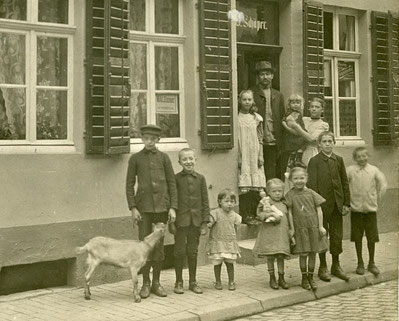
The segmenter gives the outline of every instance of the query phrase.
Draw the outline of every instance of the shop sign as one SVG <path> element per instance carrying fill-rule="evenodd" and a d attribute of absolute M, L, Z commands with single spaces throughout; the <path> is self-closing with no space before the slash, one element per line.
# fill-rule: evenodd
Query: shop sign
<path fill-rule="evenodd" d="M 258 20 L 249 15 L 245 15 L 244 13 L 235 9 L 230 11 L 229 10 L 228 16 L 232 21 L 236 22 L 236 26 L 239 28 L 248 28 L 258 30 L 256 31 L 263 30 L 267 30 L 267 23 L 266 21 Z"/>
<path fill-rule="evenodd" d="M 156 113 L 161 114 L 178 114 L 178 102 L 177 95 L 163 94 L 161 95 L 156 95 Z"/>
<path fill-rule="evenodd" d="M 236 9 L 229 11 L 229 19 L 235 22 L 236 30 L 237 42 L 242 43 L 252 43 L 272 45 L 279 45 L 279 20 L 278 3 L 270 1 L 246 0 L 236 0 Z"/>

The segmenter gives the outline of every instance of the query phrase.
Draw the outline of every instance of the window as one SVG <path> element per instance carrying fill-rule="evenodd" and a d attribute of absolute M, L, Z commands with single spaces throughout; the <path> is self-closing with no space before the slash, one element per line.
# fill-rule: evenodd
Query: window
<path fill-rule="evenodd" d="M 131 73 L 130 124 L 130 138 L 140 138 L 140 127 L 147 123 L 156 124 L 162 128 L 162 137 L 172 139 L 184 137 L 182 123 L 184 101 L 183 96 L 183 48 L 184 38 L 182 34 L 182 5 L 180 0 L 130 0 L 130 57 Z"/>
<path fill-rule="evenodd" d="M 324 31 L 324 93 L 326 104 L 324 115 L 326 120 L 338 138 L 344 138 L 353 139 L 360 138 L 359 110 L 358 65 L 360 54 L 358 51 L 357 38 L 357 16 L 356 12 L 342 9 L 324 9 L 323 17 Z"/>
<path fill-rule="evenodd" d="M 0 2 L 0 144 L 12 145 L 47 144 L 72 144 L 72 135 L 72 40 L 74 30 L 72 18 L 72 1 L 64 0 L 11 0 Z"/>

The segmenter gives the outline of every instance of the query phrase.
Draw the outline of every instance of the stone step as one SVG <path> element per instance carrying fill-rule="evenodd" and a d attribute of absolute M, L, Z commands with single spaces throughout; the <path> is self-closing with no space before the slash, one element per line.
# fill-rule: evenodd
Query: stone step
<path fill-rule="evenodd" d="M 256 238 L 252 238 L 252 239 L 239 240 L 238 243 L 241 252 L 241 256 L 237 261 L 237 263 L 250 265 L 255 266 L 261 264 L 266 264 L 268 259 L 264 258 L 259 258 L 255 257 L 252 250 L 255 244 Z"/>
<path fill-rule="evenodd" d="M 242 223 L 237 229 L 237 240 L 244 240 L 256 238 L 258 233 L 259 227 L 260 226 L 254 226 L 252 225 L 250 226 L 246 224 Z"/>

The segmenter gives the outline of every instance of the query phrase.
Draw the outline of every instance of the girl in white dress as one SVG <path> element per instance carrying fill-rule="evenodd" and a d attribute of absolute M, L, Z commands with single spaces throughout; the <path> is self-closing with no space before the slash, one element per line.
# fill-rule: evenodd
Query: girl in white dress
<path fill-rule="evenodd" d="M 263 131 L 263 120 L 261 116 L 255 112 L 253 93 L 251 90 L 243 90 L 240 94 L 239 98 L 240 108 L 238 116 L 238 150 L 239 184 L 240 194 L 239 200 L 240 210 L 240 214 L 243 218 L 245 223 L 252 224 L 256 222 L 256 210 L 260 197 L 258 193 L 266 187 L 266 180 L 263 165 L 264 163 L 262 143 Z"/>

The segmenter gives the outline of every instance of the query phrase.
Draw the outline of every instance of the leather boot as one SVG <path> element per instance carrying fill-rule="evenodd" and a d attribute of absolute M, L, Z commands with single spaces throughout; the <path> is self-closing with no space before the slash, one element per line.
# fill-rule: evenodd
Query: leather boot
<path fill-rule="evenodd" d="M 326 266 L 320 266 L 318 271 L 318 275 L 320 279 L 321 280 L 326 282 L 330 282 L 331 281 L 331 277 L 329 272 Z"/>
<path fill-rule="evenodd" d="M 276 281 L 276 279 L 274 273 L 272 273 L 274 274 L 270 273 L 270 280 L 269 284 L 272 289 L 276 289 L 276 290 L 278 289 L 278 285 Z"/>
<path fill-rule="evenodd" d="M 283 289 L 287 289 L 289 288 L 287 283 L 286 282 L 284 278 L 284 273 L 279 273 L 278 285 Z"/>
<path fill-rule="evenodd" d="M 302 273 L 302 278 L 301 287 L 306 290 L 310 290 L 311 288 L 311 286 L 310 286 L 308 278 L 307 273 Z"/>
<path fill-rule="evenodd" d="M 345 281 L 348 281 L 349 279 L 349 278 L 342 269 L 339 264 L 340 263 L 336 263 L 332 265 L 331 270 L 331 274 Z"/>
<path fill-rule="evenodd" d="M 308 279 L 310 286 L 312 290 L 316 290 L 317 289 L 317 285 L 313 278 L 313 273 L 308 273 Z"/>

